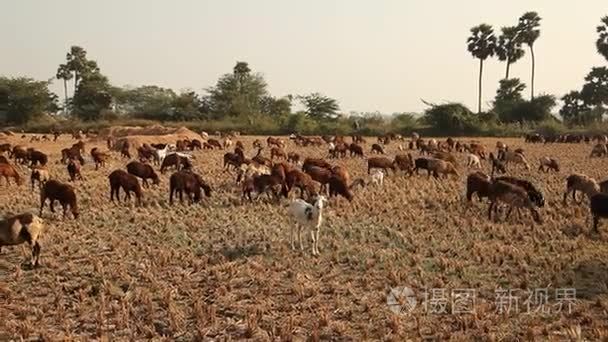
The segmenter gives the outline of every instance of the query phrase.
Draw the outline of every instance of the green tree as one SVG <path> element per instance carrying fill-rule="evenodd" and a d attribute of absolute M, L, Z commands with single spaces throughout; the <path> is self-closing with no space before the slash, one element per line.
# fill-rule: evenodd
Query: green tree
<path fill-rule="evenodd" d="M 479 78 L 478 101 L 478 113 L 481 113 L 482 93 L 483 62 L 489 57 L 494 55 L 496 47 L 496 38 L 492 26 L 486 24 L 482 24 L 471 29 L 471 35 L 467 40 L 468 45 L 467 46 L 468 51 L 474 56 L 472 57 L 479 59 Z"/>
<path fill-rule="evenodd" d="M 75 94 L 73 98 L 74 114 L 79 118 L 86 121 L 90 121 L 99 119 L 102 111 L 111 109 L 112 99 L 112 89 L 107 78 L 98 72 L 91 74 L 83 75 L 79 83 Z"/>
<path fill-rule="evenodd" d="M 578 91 L 572 91 L 565 95 L 561 98 L 563 105 L 559 112 L 565 122 L 569 124 L 587 124 L 593 121 L 595 121 L 601 118 L 601 114 L 599 118 L 594 118 L 585 114 L 591 112 L 591 108 L 584 100 L 580 92 Z"/>
<path fill-rule="evenodd" d="M 591 71 L 585 78 L 586 83 L 584 85 L 581 92 L 582 97 L 587 105 L 598 106 L 603 107 L 604 105 L 608 105 L 608 68 L 604 67 L 594 67 Z"/>
<path fill-rule="evenodd" d="M 449 103 L 440 105 L 429 104 L 431 107 L 425 111 L 423 118 L 425 122 L 443 133 L 451 134 L 458 133 L 463 133 L 473 128 L 475 123 L 475 117 L 471 110 L 462 104 L 458 103 Z"/>
<path fill-rule="evenodd" d="M 141 86 L 133 89 L 123 89 L 113 94 L 117 106 L 134 117 L 139 118 L 157 120 L 168 120 L 172 109 L 173 102 L 177 96 L 173 90 L 156 86 Z"/>
<path fill-rule="evenodd" d="M 277 98 L 269 95 L 265 95 L 260 100 L 260 107 L 261 113 L 274 117 L 283 117 L 291 113 L 291 100 L 289 97 Z"/>
<path fill-rule="evenodd" d="M 305 112 L 307 116 L 315 120 L 321 120 L 333 118 L 337 118 L 337 113 L 339 110 L 339 106 L 338 101 L 332 98 L 326 96 L 319 93 L 310 93 L 312 94 L 298 96 L 298 98 L 305 107 L 306 108 Z"/>
<path fill-rule="evenodd" d="M 552 109 L 556 106 L 556 98 L 552 95 L 542 95 L 528 101 L 523 101 L 517 104 L 511 111 L 510 118 L 510 122 L 538 122 L 549 119 L 553 117 L 551 113 Z"/>
<path fill-rule="evenodd" d="M 267 85 L 262 75 L 258 74 L 252 74 L 250 69 L 246 62 L 237 62 L 232 73 L 221 76 L 216 85 L 207 89 L 206 105 L 211 113 L 211 117 L 215 119 L 221 118 L 226 115 L 235 117 L 236 116 L 248 117 L 255 114 L 260 113 L 261 98 L 268 95 Z"/>
<path fill-rule="evenodd" d="M 177 121 L 189 121 L 202 118 L 201 110 L 201 102 L 198 96 L 195 92 L 191 91 L 184 91 L 176 97 L 173 101 L 172 106 L 171 119 Z"/>
<path fill-rule="evenodd" d="M 499 86 L 493 104 L 493 111 L 498 114 L 499 119 L 504 122 L 508 122 L 513 121 L 511 117 L 511 113 L 514 107 L 524 101 L 521 94 L 525 88 L 525 85 L 517 78 L 512 79 L 504 79 L 499 81 Z"/>
<path fill-rule="evenodd" d="M 597 27 L 597 31 L 599 36 L 596 42 L 597 51 L 608 61 L 608 16 L 606 16 L 601 19 L 602 24 Z"/>
<path fill-rule="evenodd" d="M 516 62 L 524 56 L 524 51 L 522 48 L 522 42 L 519 34 L 520 32 L 517 27 L 510 26 L 501 28 L 502 33 L 499 37 L 496 49 L 496 53 L 500 61 L 506 62 L 506 68 L 505 79 L 509 79 L 510 65 Z"/>
<path fill-rule="evenodd" d="M 12 78 L 0 77 L 0 113 L 7 124 L 23 124 L 46 113 L 51 113 L 58 110 L 57 101 L 57 96 L 48 89 L 50 81 L 36 81 L 30 78 Z"/>
<path fill-rule="evenodd" d="M 87 59 L 87 52 L 82 47 L 76 46 L 72 46 L 66 56 L 67 63 L 66 64 L 68 70 L 74 73 L 74 94 L 76 93 L 78 86 L 83 78 L 87 76 L 92 74 L 99 73 L 99 69 L 95 61 L 91 61 Z"/>
<path fill-rule="evenodd" d="M 524 44 L 528 45 L 530 51 L 531 57 L 531 80 L 530 84 L 531 94 L 531 99 L 535 98 L 534 97 L 535 65 L 534 42 L 540 37 L 540 32 L 539 28 L 541 19 L 536 12 L 527 12 L 519 18 L 519 22 L 518 27 L 521 40 Z"/>
<path fill-rule="evenodd" d="M 73 75 L 69 68 L 67 64 L 60 64 L 57 71 L 56 76 L 57 79 L 63 80 L 64 90 L 64 100 L 65 98 L 64 107 L 64 112 L 67 113 L 68 103 L 69 103 L 67 89 L 67 85 L 68 81 L 72 79 Z"/>

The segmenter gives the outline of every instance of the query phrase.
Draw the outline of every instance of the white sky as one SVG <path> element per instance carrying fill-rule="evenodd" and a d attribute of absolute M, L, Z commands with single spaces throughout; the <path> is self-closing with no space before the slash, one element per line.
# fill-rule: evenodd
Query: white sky
<path fill-rule="evenodd" d="M 425 110 L 420 98 L 432 102 L 459 101 L 476 110 L 478 64 L 465 49 L 470 27 L 482 23 L 492 24 L 497 32 L 501 26 L 515 25 L 519 16 L 529 10 L 537 11 L 542 18 L 541 36 L 535 47 L 537 61 L 536 92 L 561 95 L 582 85 L 585 74 L 594 66 L 607 64 L 595 49 L 596 29 L 601 17 L 608 14 L 608 3 L 604 0 L 588 0 L 581 2 L 546 0 L 477 1 L 333 0 L 288 1 L 272 0 L 193 0 L 189 1 L 133 0 L 127 1 L 22 0 L 4 2 L 0 14 L 0 35 L 2 46 L 0 73 L 7 76 L 28 76 L 38 79 L 52 78 L 71 45 L 82 45 L 116 86 L 154 84 L 176 89 L 191 88 L 199 92 L 215 83 L 219 76 L 230 71 L 237 60 L 249 62 L 251 68 L 264 74 L 273 95 L 298 94 L 318 91 L 339 100 L 342 110 L 396 112 Z M 504 74 L 505 65 L 494 59 L 486 63 L 484 82 L 484 109 L 493 98 L 498 81 Z M 511 75 L 529 83 L 530 61 L 529 54 L 511 68 Z M 52 88 L 62 96 L 62 84 L 56 81 Z"/>

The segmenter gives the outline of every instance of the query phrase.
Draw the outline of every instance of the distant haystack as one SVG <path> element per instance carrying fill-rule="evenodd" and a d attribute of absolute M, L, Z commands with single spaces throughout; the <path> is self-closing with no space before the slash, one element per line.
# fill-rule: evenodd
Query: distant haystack
<path fill-rule="evenodd" d="M 133 148 L 137 148 L 145 143 L 149 144 L 154 143 L 171 143 L 175 144 L 178 139 L 201 139 L 200 135 L 185 127 L 176 128 L 166 127 L 157 124 L 155 125 L 145 127 L 131 126 L 115 126 L 101 130 L 99 136 L 100 139 L 105 139 L 109 137 L 112 137 L 116 139 L 115 149 L 119 149 L 127 141 L 129 142 L 129 146 Z"/>

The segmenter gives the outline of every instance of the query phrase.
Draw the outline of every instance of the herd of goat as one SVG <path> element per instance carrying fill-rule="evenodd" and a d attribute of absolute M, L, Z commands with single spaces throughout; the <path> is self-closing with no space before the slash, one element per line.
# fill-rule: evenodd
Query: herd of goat
<path fill-rule="evenodd" d="M 203 131 L 200 139 L 180 139 L 174 144 L 146 144 L 134 147 L 128 138 L 107 138 L 108 152 L 95 147 L 89 151 L 96 170 L 104 167 L 114 151 L 129 160 L 124 169 L 113 170 L 108 176 L 111 200 L 120 200 L 120 189 L 125 193 L 124 200 L 130 200 L 133 193 L 137 204 L 141 204 L 144 188 L 161 183 L 155 165 L 163 175 L 168 168 L 176 168 L 169 178 L 169 203 L 177 195 L 182 203 L 184 192 L 190 204 L 201 201 L 203 196 L 211 197 L 212 188 L 193 168 L 191 151 L 205 149 L 233 150 L 224 154 L 222 167 L 226 172 L 236 172 L 236 184 L 241 188 L 242 200 L 252 201 L 266 194 L 269 200 L 279 202 L 281 197 L 288 198 L 293 189 L 299 190 L 299 198 L 291 200 L 288 210 L 295 222 L 290 235 L 291 248 L 295 248 L 295 227 L 300 249 L 303 248 L 301 235 L 302 229 L 310 230 L 312 241 L 312 255 L 318 255 L 319 231 L 323 220 L 322 210 L 328 197 L 341 196 L 351 202 L 354 198 L 354 188 L 372 183 L 381 187 L 386 174 L 401 172 L 411 176 L 425 169 L 429 178 L 459 177 L 457 153 L 464 154 L 467 168 L 476 169 L 466 177 L 466 200 L 471 201 L 475 195 L 489 200 L 488 219 L 498 215 L 499 204 L 504 204 L 508 209 L 506 219 L 515 208 L 521 218 L 520 209 L 529 210 L 535 222 L 542 223 L 542 218 L 538 209 L 544 206 L 544 196 L 537 186 L 527 180 L 505 175 L 508 165 L 515 165 L 531 170 L 523 148 L 513 149 L 499 141 L 495 151 L 488 153 L 485 145 L 474 141 L 464 143 L 448 137 L 444 142 L 433 139 L 423 139 L 414 132 L 409 140 L 397 134 L 382 135 L 371 145 L 369 157 L 364 154 L 365 137 L 353 135 L 349 144 L 343 136 L 310 137 L 293 134 L 288 139 L 298 146 L 327 146 L 328 157 L 304 158 L 294 152 L 286 152 L 287 142 L 280 138 L 268 137 L 265 142 L 257 139 L 252 143 L 257 152 L 252 158 L 245 157 L 245 147 L 236 134 L 221 135 L 216 140 Z M 4 177 L 8 186 L 11 179 L 18 185 L 23 184 L 17 165 L 26 165 L 29 169 L 32 190 L 38 184 L 40 191 L 40 217 L 47 200 L 53 213 L 56 200 L 62 206 L 64 220 L 70 212 L 75 220 L 79 217 L 77 192 L 71 184 L 52 179 L 47 168 L 49 158 L 43 151 L 5 143 L 0 145 L 0 177 Z M 28 242 L 32 247 L 32 265 L 38 265 L 40 252 L 39 238 L 44 226 L 42 219 L 34 214 L 22 214 L 0 220 L 0 247 Z M 597 231 L 599 219 L 608 216 L 608 181 L 599 182 L 585 175 L 577 173 L 567 176 L 564 203 L 570 194 L 575 201 L 577 190 L 588 196 L 593 219 L 593 230 Z M 77 142 L 61 151 L 61 163 L 65 165 L 70 182 L 82 181 L 81 168 L 85 163 L 85 142 L 81 133 L 72 136 Z M 590 156 L 608 155 L 608 136 L 545 136 L 533 134 L 524 136 L 527 143 L 563 143 L 596 142 Z M 368 180 L 362 178 L 352 179 L 347 167 L 332 164 L 329 160 L 347 157 L 366 159 Z M 545 172 L 560 170 L 558 161 L 550 157 L 541 157 L 538 170 Z M 385 146 L 392 142 L 396 143 L 400 152 L 392 158 L 385 157 Z M 490 176 L 481 171 L 481 160 L 487 160 L 491 166 Z M 264 148 L 270 149 L 270 158 L 261 155 Z M 30 141 L 50 140 L 46 135 L 42 138 L 35 136 Z M 136 150 L 137 158 L 132 158 L 132 149 Z M 54 141 L 60 134 L 54 133 Z M 420 155 L 413 157 L 415 150 Z"/>

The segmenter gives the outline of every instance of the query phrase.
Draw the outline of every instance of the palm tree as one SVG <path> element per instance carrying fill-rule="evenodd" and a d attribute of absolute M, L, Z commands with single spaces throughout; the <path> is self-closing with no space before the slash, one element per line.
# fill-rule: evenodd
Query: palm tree
<path fill-rule="evenodd" d="M 73 75 L 67 64 L 61 64 L 58 69 L 57 71 L 56 78 L 59 79 L 63 80 L 64 86 L 64 93 L 65 101 L 64 112 L 68 113 L 67 112 L 68 104 L 67 83 L 68 81 L 72 79 Z"/>
<path fill-rule="evenodd" d="M 496 47 L 496 38 L 492 26 L 486 24 L 482 24 L 471 29 L 471 35 L 467 40 L 468 45 L 467 49 L 472 54 L 474 58 L 478 58 L 480 62 L 479 75 L 478 104 L 478 113 L 482 112 L 481 111 L 482 85 L 483 63 L 485 59 L 494 55 Z"/>
<path fill-rule="evenodd" d="M 602 25 L 598 26 L 597 29 L 599 36 L 596 42 L 597 51 L 608 60 L 608 16 L 606 16 L 601 19 Z"/>
<path fill-rule="evenodd" d="M 522 42 L 528 46 L 530 50 L 532 63 L 531 78 L 531 98 L 534 99 L 534 88 L 535 66 L 535 58 L 533 46 L 535 42 L 540 36 L 540 32 L 539 28 L 541 19 L 536 12 L 527 12 L 519 18 L 519 22 L 518 27 Z"/>
<path fill-rule="evenodd" d="M 499 37 L 496 50 L 496 53 L 500 61 L 506 61 L 506 70 L 505 79 L 509 79 L 510 65 L 516 62 L 524 56 L 524 51 L 522 48 L 522 43 L 518 28 L 513 26 L 508 27 L 504 27 L 501 29 L 502 33 Z"/>

